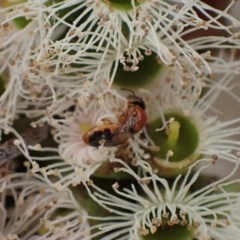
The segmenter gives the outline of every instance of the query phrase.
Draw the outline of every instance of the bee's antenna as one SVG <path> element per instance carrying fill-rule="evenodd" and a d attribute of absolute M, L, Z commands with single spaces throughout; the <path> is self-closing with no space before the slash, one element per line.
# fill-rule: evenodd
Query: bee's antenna
<path fill-rule="evenodd" d="M 120 88 L 120 90 L 127 91 L 131 92 L 135 97 L 135 92 L 133 90 L 126 88 Z"/>

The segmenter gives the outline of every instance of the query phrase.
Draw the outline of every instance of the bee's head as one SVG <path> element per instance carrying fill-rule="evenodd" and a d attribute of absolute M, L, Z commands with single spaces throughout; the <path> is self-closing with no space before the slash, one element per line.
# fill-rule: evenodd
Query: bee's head
<path fill-rule="evenodd" d="M 131 103 L 132 103 L 139 106 L 144 110 L 146 109 L 146 107 L 145 103 L 142 98 L 136 95 L 135 95 L 134 91 L 130 90 L 132 89 L 121 88 L 121 90 L 123 90 L 131 92 L 132 94 L 127 96 L 128 102 Z"/>

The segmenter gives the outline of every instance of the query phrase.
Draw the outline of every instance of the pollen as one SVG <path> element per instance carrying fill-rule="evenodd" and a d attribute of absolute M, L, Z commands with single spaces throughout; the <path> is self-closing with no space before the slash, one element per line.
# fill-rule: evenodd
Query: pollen
<path fill-rule="evenodd" d="M 157 231 L 157 227 L 155 226 L 151 226 L 150 228 L 150 232 L 153 234 Z"/>
<path fill-rule="evenodd" d="M 88 131 L 91 127 L 88 123 L 80 123 L 79 126 L 79 131 L 82 133 L 84 133 Z"/>

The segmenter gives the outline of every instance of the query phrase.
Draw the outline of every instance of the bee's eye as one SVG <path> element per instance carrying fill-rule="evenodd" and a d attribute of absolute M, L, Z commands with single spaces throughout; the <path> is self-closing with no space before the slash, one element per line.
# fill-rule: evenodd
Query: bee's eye
<path fill-rule="evenodd" d="M 134 104 L 140 106 L 144 111 L 146 108 L 146 106 L 144 101 L 142 99 L 141 101 L 137 101 L 131 102 Z"/>

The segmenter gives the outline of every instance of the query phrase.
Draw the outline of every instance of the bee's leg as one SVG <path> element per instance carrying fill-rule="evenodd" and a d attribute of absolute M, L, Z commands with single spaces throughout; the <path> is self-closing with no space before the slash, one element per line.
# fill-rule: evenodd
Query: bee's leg
<path fill-rule="evenodd" d="M 103 119 L 97 121 L 95 124 L 97 126 L 101 126 L 109 124 L 113 124 L 112 123 L 109 119 L 105 118 L 101 118 Z"/>
<path fill-rule="evenodd" d="M 109 119 L 105 118 L 101 119 L 101 121 L 105 124 L 112 124 L 112 123 Z"/>
<path fill-rule="evenodd" d="M 99 140 L 100 147 L 99 145 L 98 149 L 102 149 L 103 148 L 105 143 L 106 143 L 106 140 L 104 139 L 100 139 L 102 140 Z"/>

